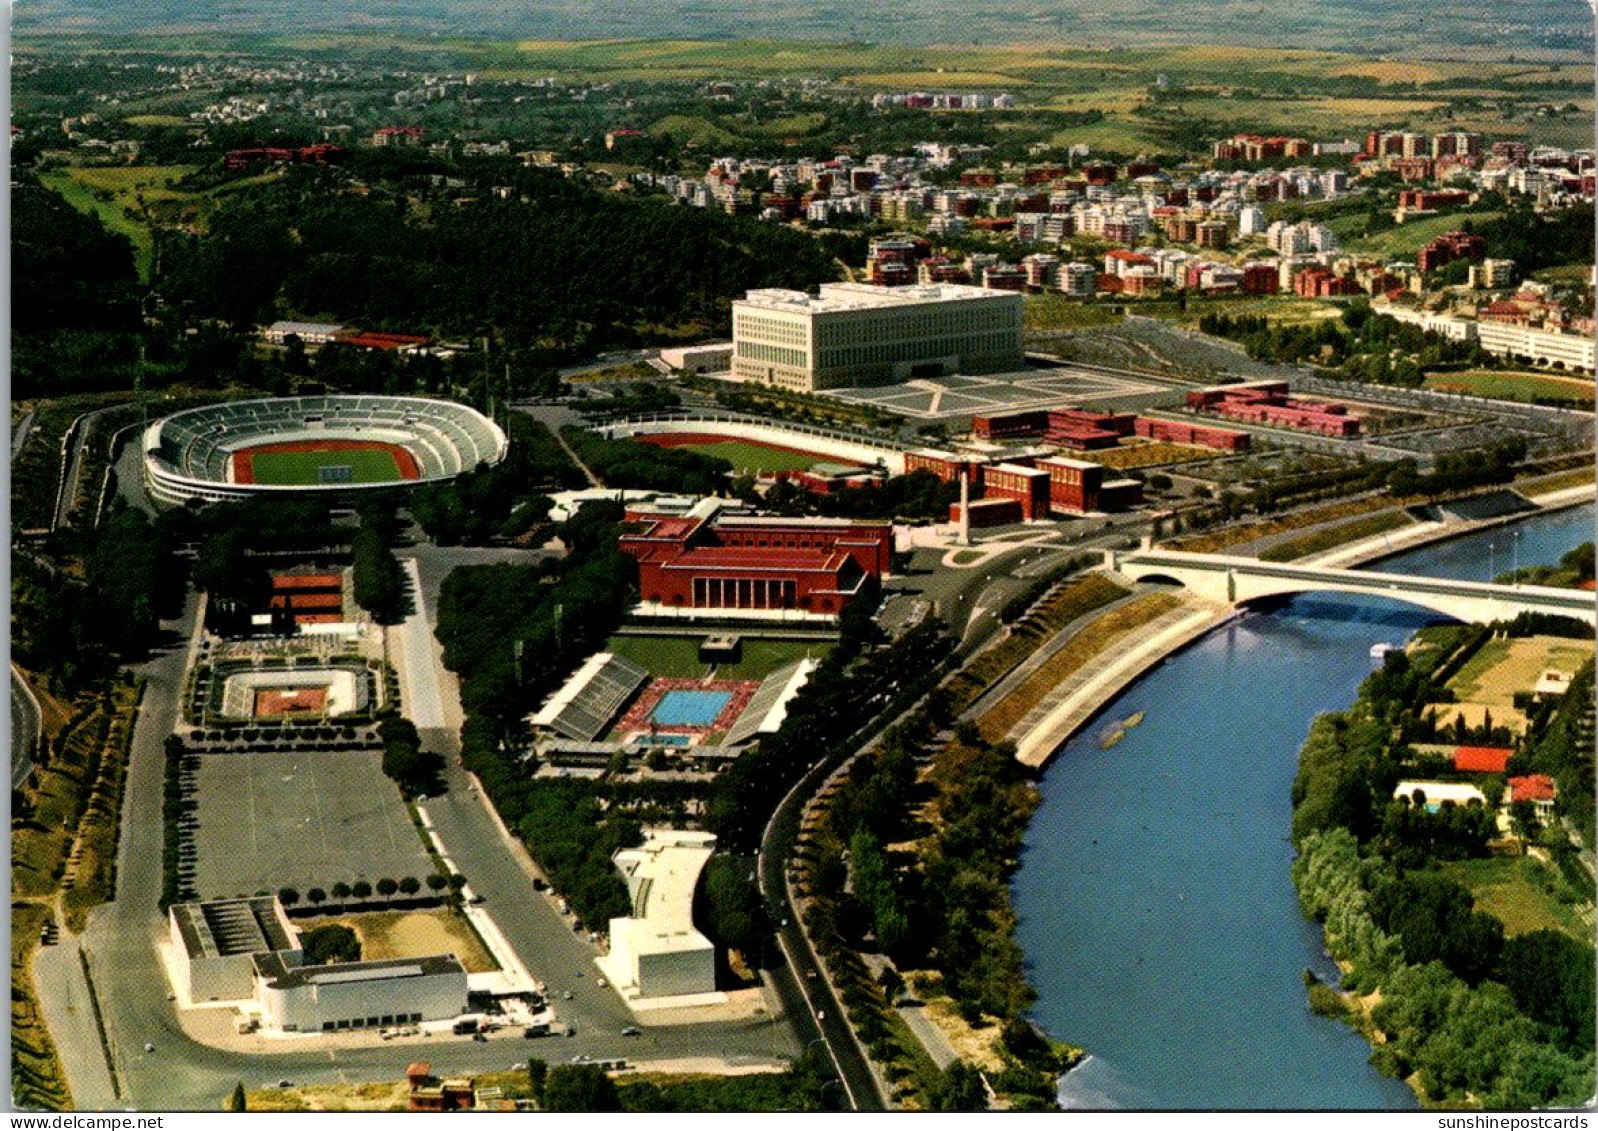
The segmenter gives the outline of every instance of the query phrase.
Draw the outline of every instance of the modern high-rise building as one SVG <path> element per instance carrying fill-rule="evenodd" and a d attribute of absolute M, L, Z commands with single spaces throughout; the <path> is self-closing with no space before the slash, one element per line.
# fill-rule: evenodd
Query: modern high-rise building
<path fill-rule="evenodd" d="M 780 289 L 753 290 L 733 304 L 733 377 L 803 391 L 897 383 L 916 377 L 1017 368 L 1023 364 L 1022 330 L 1023 300 L 1020 294 L 945 283 L 884 288 L 854 283 L 822 284 L 819 295 Z"/>

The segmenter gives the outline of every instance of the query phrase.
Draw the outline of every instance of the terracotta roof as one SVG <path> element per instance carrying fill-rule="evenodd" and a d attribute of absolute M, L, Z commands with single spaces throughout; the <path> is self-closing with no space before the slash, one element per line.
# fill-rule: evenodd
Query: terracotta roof
<path fill-rule="evenodd" d="M 1479 746 L 1459 746 L 1454 750 L 1454 770 L 1464 772 L 1476 772 L 1501 773 L 1505 771 L 1512 750 L 1508 748 Z"/>
<path fill-rule="evenodd" d="M 1545 774 L 1533 774 L 1509 779 L 1511 801 L 1529 800 L 1534 801 L 1552 801 L 1557 797 L 1557 791 L 1553 779 Z"/>

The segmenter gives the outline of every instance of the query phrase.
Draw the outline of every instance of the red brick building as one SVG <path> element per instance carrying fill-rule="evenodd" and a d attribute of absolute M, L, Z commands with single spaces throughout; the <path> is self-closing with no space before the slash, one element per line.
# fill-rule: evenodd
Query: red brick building
<path fill-rule="evenodd" d="M 1191 392 L 1187 395 L 1187 408 L 1223 415 L 1240 421 L 1263 424 L 1336 437 L 1352 437 L 1360 434 L 1360 419 L 1348 414 L 1347 406 L 1339 403 L 1307 401 L 1290 397 L 1287 382 L 1266 381 L 1230 386 L 1222 386 Z"/>
<path fill-rule="evenodd" d="M 640 598 L 646 603 L 683 609 L 790 610 L 834 616 L 867 587 L 889 571 L 893 537 L 891 524 L 812 519 L 716 518 L 641 515 L 619 539 L 619 549 L 638 560 Z"/>
<path fill-rule="evenodd" d="M 1477 262 L 1486 257 L 1486 242 L 1481 236 L 1461 231 L 1454 231 L 1438 236 L 1417 253 L 1417 265 L 1423 273 L 1430 272 L 1457 260 L 1467 258 Z"/>
<path fill-rule="evenodd" d="M 1050 476 L 1045 470 L 1012 463 L 991 465 L 983 470 L 983 498 L 1009 498 L 1018 502 L 1024 520 L 1046 517 L 1050 508 Z"/>
<path fill-rule="evenodd" d="M 1142 502 L 1141 483 L 1127 479 L 1106 481 L 1104 477 L 1106 469 L 1100 464 L 1054 457 L 1038 461 L 1037 470 L 1047 475 L 1049 508 L 1055 512 L 1076 513 L 1125 510 Z"/>
<path fill-rule="evenodd" d="M 1187 444 L 1210 447 L 1225 451 L 1249 450 L 1250 438 L 1247 433 L 1147 417 L 1137 417 L 1136 434 L 1141 437 L 1170 443 Z"/>

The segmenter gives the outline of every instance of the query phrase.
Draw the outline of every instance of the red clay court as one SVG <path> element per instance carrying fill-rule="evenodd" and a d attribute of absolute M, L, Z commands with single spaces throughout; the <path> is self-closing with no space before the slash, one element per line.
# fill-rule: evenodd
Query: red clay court
<path fill-rule="evenodd" d="M 379 441 L 327 439 L 266 443 L 240 449 L 232 454 L 232 482 L 240 484 L 258 484 L 315 485 L 321 482 L 320 471 L 323 467 L 346 465 L 352 468 L 351 483 L 415 480 L 421 477 L 420 469 L 413 454 L 401 445 Z"/>
<path fill-rule="evenodd" d="M 258 718 L 265 718 L 307 714 L 322 714 L 326 709 L 328 694 L 327 687 L 303 687 L 299 688 L 257 688 L 254 694 L 253 715 Z"/>

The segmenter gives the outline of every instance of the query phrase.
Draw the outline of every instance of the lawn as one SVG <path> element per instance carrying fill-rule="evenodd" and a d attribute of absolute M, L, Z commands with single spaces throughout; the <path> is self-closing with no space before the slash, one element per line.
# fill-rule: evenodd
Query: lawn
<path fill-rule="evenodd" d="M 695 453 L 729 460 L 735 471 L 745 474 L 753 474 L 783 471 L 803 471 L 820 462 L 835 462 L 822 455 L 735 440 L 684 446 Z"/>
<path fill-rule="evenodd" d="M 1592 654 L 1592 649 L 1563 638 L 1547 636 L 1534 636 L 1510 640 L 1496 639 L 1485 642 L 1449 682 L 1461 701 L 1482 704 L 1497 712 L 1499 708 L 1511 708 L 1514 692 L 1531 688 L 1545 668 L 1574 673 Z"/>
<path fill-rule="evenodd" d="M 142 209 L 140 196 L 145 204 L 157 200 L 174 198 L 183 194 L 170 189 L 170 185 L 193 171 L 194 166 L 119 166 L 115 167 L 77 167 L 51 172 L 41 178 L 43 185 L 59 193 L 77 210 L 97 214 L 109 230 L 127 236 L 133 247 L 136 267 L 141 279 L 148 281 L 153 263 L 153 236 L 148 225 L 135 217 Z"/>
<path fill-rule="evenodd" d="M 1382 512 L 1323 530 L 1317 531 L 1273 545 L 1259 554 L 1262 560 L 1274 562 L 1288 562 L 1323 552 L 1332 548 L 1375 536 L 1412 524 L 1414 520 L 1402 510 Z"/>
<path fill-rule="evenodd" d="M 1443 372 L 1428 374 L 1425 383 L 1426 388 L 1510 401 L 1530 402 L 1556 400 L 1579 403 L 1591 410 L 1594 400 L 1594 382 L 1590 379 L 1529 373 L 1472 370 L 1461 372 Z"/>
<path fill-rule="evenodd" d="M 1477 907 L 1503 922 L 1506 935 L 1513 936 L 1541 929 L 1558 930 L 1584 942 L 1591 942 L 1591 929 L 1582 923 L 1571 906 L 1561 903 L 1554 895 L 1564 882 L 1553 868 L 1529 856 L 1516 857 L 1494 857 L 1453 862 L 1443 865 L 1446 871 L 1472 891 Z"/>
<path fill-rule="evenodd" d="M 468 973 L 491 972 L 499 968 L 474 929 L 464 917 L 447 910 L 420 911 L 379 912 L 317 917 L 298 921 L 296 925 L 303 931 L 319 926 L 337 923 L 351 927 L 360 939 L 362 960 L 417 958 L 451 952 L 461 961 Z"/>
<path fill-rule="evenodd" d="M 1459 229 L 1467 219 L 1477 226 L 1499 217 L 1499 212 L 1456 212 L 1416 219 L 1375 234 L 1349 240 L 1346 245 L 1349 250 L 1362 251 L 1390 257 L 1405 257 L 1413 255 L 1439 235 Z"/>
<path fill-rule="evenodd" d="M 1213 459 L 1218 454 L 1215 449 L 1156 441 L 1072 454 L 1070 458 L 1077 458 L 1119 470 L 1164 466 Z"/>
<path fill-rule="evenodd" d="M 710 667 L 699 661 L 696 655 L 703 636 L 616 635 L 607 642 L 605 650 L 638 663 L 657 676 L 669 678 L 704 678 Z M 825 641 L 816 641 L 745 637 L 742 643 L 742 657 L 738 663 L 720 665 L 716 671 L 717 679 L 762 680 L 772 672 L 809 655 L 819 660 L 831 647 Z"/>
<path fill-rule="evenodd" d="M 266 452 L 252 454 L 255 483 L 269 485 L 315 485 L 320 484 L 319 469 L 326 466 L 348 466 L 352 468 L 352 483 L 395 482 L 402 478 L 392 452 L 376 449 L 356 449 L 336 452 Z"/>

